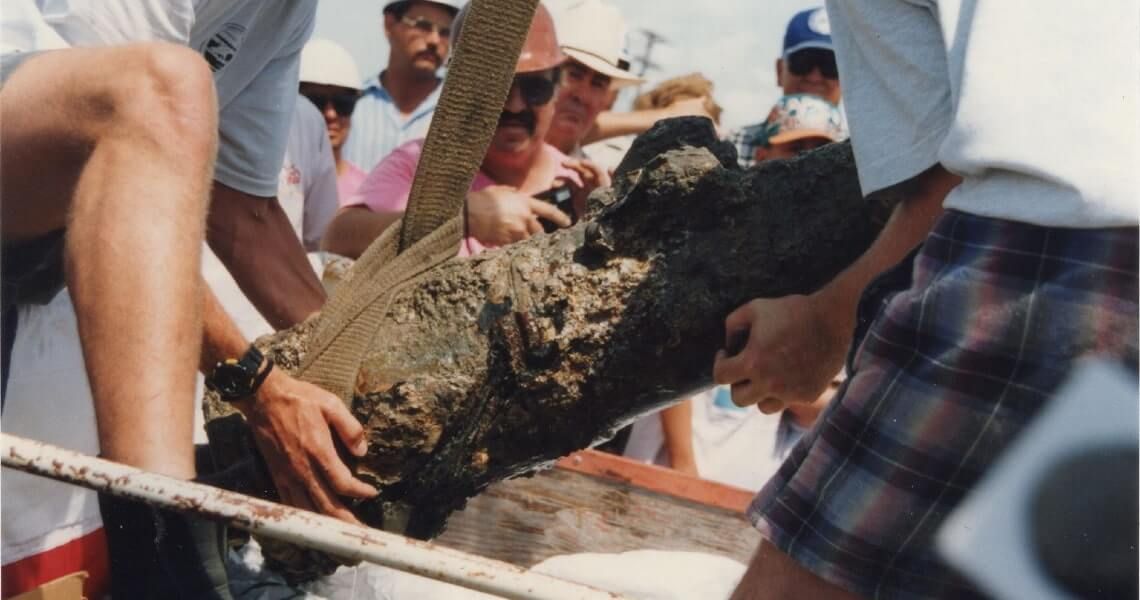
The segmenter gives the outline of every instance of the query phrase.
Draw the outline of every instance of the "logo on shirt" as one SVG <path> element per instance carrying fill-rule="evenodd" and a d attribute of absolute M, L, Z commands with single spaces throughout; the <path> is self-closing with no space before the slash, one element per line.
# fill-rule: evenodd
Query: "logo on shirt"
<path fill-rule="evenodd" d="M 825 9 L 819 8 L 814 11 L 809 15 L 808 22 L 808 27 L 814 32 L 820 35 L 830 35 L 831 33 L 828 15 Z"/>
<path fill-rule="evenodd" d="M 224 68 L 237 54 L 247 31 L 246 27 L 237 23 L 226 23 L 219 31 L 209 38 L 201 50 L 212 71 L 217 72 Z"/>
<path fill-rule="evenodd" d="M 301 184 L 302 177 L 299 169 L 294 165 L 287 162 L 283 167 L 280 174 L 281 176 L 282 184 L 295 186 Z"/>

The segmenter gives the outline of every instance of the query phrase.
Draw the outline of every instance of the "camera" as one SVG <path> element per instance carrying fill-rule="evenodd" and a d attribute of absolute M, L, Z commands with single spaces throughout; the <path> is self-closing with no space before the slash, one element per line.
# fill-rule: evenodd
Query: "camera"
<path fill-rule="evenodd" d="M 550 203 L 570 217 L 572 223 L 576 223 L 578 219 L 573 205 L 571 190 L 566 186 L 554 187 L 534 195 L 534 198 Z M 551 233 L 559 228 L 556 224 L 544 218 L 539 219 L 546 233 Z"/>

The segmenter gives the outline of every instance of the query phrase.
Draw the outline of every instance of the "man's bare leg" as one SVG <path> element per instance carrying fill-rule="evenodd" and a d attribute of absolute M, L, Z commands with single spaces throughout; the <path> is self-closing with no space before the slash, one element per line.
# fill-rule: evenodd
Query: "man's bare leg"
<path fill-rule="evenodd" d="M 200 251 L 212 164 L 216 149 L 217 111 L 210 71 L 200 56 L 188 49 L 164 43 L 54 51 L 32 57 L 14 71 L 1 89 L 3 233 L 5 242 L 32 239 L 67 226 L 67 269 L 94 399 L 102 454 L 110 459 L 181 478 L 194 477 L 192 445 L 194 375 L 198 361 L 201 333 Z"/>
<path fill-rule="evenodd" d="M 730 600 L 788 600 L 797 599 L 840 600 L 858 600 L 858 596 L 828 582 L 801 566 L 770 542 L 763 539 L 758 549 Z"/>

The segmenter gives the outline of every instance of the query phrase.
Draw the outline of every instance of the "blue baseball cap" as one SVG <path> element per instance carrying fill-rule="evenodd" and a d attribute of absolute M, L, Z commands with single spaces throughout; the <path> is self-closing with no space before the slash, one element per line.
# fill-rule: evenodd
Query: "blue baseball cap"
<path fill-rule="evenodd" d="M 834 51 L 829 20 L 825 8 L 811 9 L 797 13 L 789 22 L 784 38 L 783 47 L 783 57 L 786 58 L 791 54 L 797 51 L 808 48 L 819 48 Z"/>

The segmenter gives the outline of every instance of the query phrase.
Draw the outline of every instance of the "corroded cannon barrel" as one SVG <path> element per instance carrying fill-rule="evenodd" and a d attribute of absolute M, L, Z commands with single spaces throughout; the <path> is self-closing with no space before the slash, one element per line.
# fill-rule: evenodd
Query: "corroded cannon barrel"
<path fill-rule="evenodd" d="M 392 301 L 359 371 L 351 408 L 366 428 L 370 452 L 353 465 L 357 475 L 382 490 L 379 499 L 355 505 L 354 511 L 364 523 L 425 538 L 440 533 L 449 514 L 491 482 L 523 474 L 610 436 L 616 428 L 645 413 L 711 384 L 712 356 L 724 343 L 723 317 L 749 299 L 808 292 L 822 285 L 867 248 L 889 215 L 894 200 L 886 195 L 864 200 L 860 194 L 850 146 L 836 143 L 790 161 L 772 161 L 744 171 L 737 166 L 734 147 L 717 139 L 707 119 L 667 120 L 638 138 L 616 173 L 613 187 L 591 195 L 589 217 L 572 227 L 472 257 L 449 260 Z M 321 326 L 319 315 L 299 326 L 258 341 L 286 369 L 299 365 L 310 333 Z M 211 420 L 222 420 L 224 405 L 208 403 Z"/>

